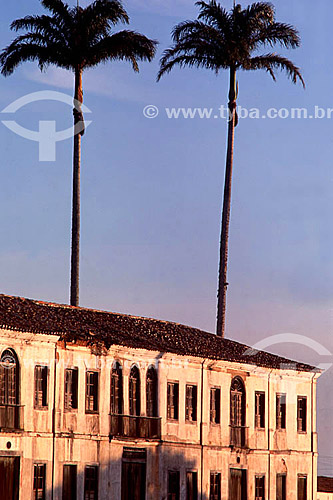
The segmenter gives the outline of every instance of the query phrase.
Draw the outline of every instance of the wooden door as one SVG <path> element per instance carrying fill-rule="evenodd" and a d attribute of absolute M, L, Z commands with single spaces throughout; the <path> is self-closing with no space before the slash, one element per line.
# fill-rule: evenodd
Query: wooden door
<path fill-rule="evenodd" d="M 146 482 L 146 463 L 122 462 L 122 493 L 121 500 L 145 500 Z"/>
<path fill-rule="evenodd" d="M 229 489 L 229 500 L 247 500 L 247 484 L 246 471 L 244 470 L 232 469 L 230 470 Z"/>
<path fill-rule="evenodd" d="M 63 466 L 63 500 L 76 500 L 77 496 L 77 465 L 67 465 L 67 464 Z"/>
<path fill-rule="evenodd" d="M 19 500 L 19 493 L 20 471 L 20 457 L 0 457 L 0 500 Z"/>

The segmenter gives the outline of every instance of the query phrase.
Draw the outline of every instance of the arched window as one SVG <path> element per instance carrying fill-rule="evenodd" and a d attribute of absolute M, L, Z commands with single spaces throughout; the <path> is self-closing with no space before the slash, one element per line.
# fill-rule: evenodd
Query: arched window
<path fill-rule="evenodd" d="M 152 366 L 148 370 L 146 380 L 146 413 L 148 417 L 157 417 L 157 375 L 156 371 Z"/>
<path fill-rule="evenodd" d="M 246 416 L 246 399 L 245 388 L 243 380 L 239 377 L 235 377 L 232 381 L 231 385 L 230 394 L 230 416 L 231 438 L 231 445 L 238 447 L 244 447 L 246 444 L 246 436 L 245 432 Z"/>
<path fill-rule="evenodd" d="M 122 369 L 120 363 L 116 362 L 112 370 L 111 375 L 111 414 L 123 414 L 123 388 Z"/>
<path fill-rule="evenodd" d="M 6 349 L 2 354 L 0 360 L 0 406 L 14 406 L 19 404 L 19 365 L 17 356 L 15 352 L 11 349 Z"/>
<path fill-rule="evenodd" d="M 245 426 L 245 410 L 246 406 L 245 395 L 245 389 L 243 381 L 240 377 L 235 377 L 232 381 L 231 385 L 230 396 L 230 422 L 231 426 L 237 427 L 241 427 Z"/>
<path fill-rule="evenodd" d="M 131 370 L 130 374 L 129 383 L 129 409 L 130 415 L 140 416 L 140 376 L 138 368 L 135 365 Z"/>

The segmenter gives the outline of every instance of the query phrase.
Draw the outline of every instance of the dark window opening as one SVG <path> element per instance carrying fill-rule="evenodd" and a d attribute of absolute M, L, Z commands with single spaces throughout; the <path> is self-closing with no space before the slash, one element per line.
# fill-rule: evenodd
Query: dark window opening
<path fill-rule="evenodd" d="M 130 374 L 129 383 L 129 409 L 130 415 L 136 416 L 140 416 L 140 376 L 138 368 L 135 365 L 131 370 Z"/>
<path fill-rule="evenodd" d="M 146 413 L 148 417 L 158 417 L 157 404 L 157 377 L 156 370 L 152 367 L 147 371 L 146 384 Z"/>
<path fill-rule="evenodd" d="M 123 413 L 123 387 L 122 370 L 120 364 L 117 362 L 114 367 L 111 374 L 111 414 L 115 414 L 115 415 Z"/>
<path fill-rule="evenodd" d="M 17 405 L 19 402 L 19 366 L 17 358 L 15 352 L 10 349 L 6 349 L 1 355 L 0 366 L 0 405 Z"/>
<path fill-rule="evenodd" d="M 85 407 L 86 413 L 98 413 L 98 389 L 99 373 L 94 371 L 88 371 L 86 374 L 86 403 Z"/>
<path fill-rule="evenodd" d="M 65 369 L 65 397 L 64 406 L 65 410 L 70 410 L 78 408 L 78 371 L 77 367 L 72 369 Z"/>
<path fill-rule="evenodd" d="M 44 464 L 34 464 L 34 470 L 33 489 L 34 497 L 33 495 L 34 500 L 45 500 L 45 493 L 46 471 L 46 465 Z"/>
<path fill-rule="evenodd" d="M 168 493 L 167 500 L 179 500 L 180 498 L 180 475 L 179 471 L 169 471 L 168 474 Z"/>
<path fill-rule="evenodd" d="M 246 397 L 245 388 L 243 380 L 239 377 L 235 377 L 232 381 L 230 391 L 230 445 L 237 447 L 244 447 L 246 444 L 246 431 L 245 427 L 246 423 Z"/>
<path fill-rule="evenodd" d="M 221 392 L 220 388 L 211 388 L 210 391 L 210 421 L 211 423 L 220 424 L 220 411 Z"/>
<path fill-rule="evenodd" d="M 277 394 L 276 397 L 276 428 L 279 429 L 286 429 L 286 394 Z"/>
<path fill-rule="evenodd" d="M 47 394 L 48 390 L 48 370 L 49 370 L 47 366 L 35 366 L 35 408 L 47 408 L 48 404 Z"/>
<path fill-rule="evenodd" d="M 167 387 L 167 418 L 169 419 L 178 420 L 179 414 L 179 386 L 178 382 L 168 382 Z"/>
<path fill-rule="evenodd" d="M 197 500 L 198 498 L 198 475 L 196 471 L 187 471 L 186 476 L 186 500 Z"/>
<path fill-rule="evenodd" d="M 255 395 L 255 427 L 258 428 L 265 428 L 265 393 L 263 392 L 256 392 Z"/>
<path fill-rule="evenodd" d="M 303 475 L 298 475 L 297 497 L 297 500 L 307 500 L 307 476 Z"/>
<path fill-rule="evenodd" d="M 244 385 L 242 381 L 238 376 L 232 381 L 231 388 L 231 405 L 230 409 L 231 413 L 230 418 L 230 422 L 232 426 L 239 427 L 245 426 L 245 390 Z"/>
<path fill-rule="evenodd" d="M 276 481 L 276 500 L 287 500 L 286 491 L 286 474 L 277 474 Z"/>
<path fill-rule="evenodd" d="M 255 479 L 255 500 L 265 500 L 265 476 L 256 476 Z"/>
<path fill-rule="evenodd" d="M 306 432 L 307 428 L 306 422 L 307 418 L 307 398 L 305 397 L 300 397 L 300 395 L 297 399 L 297 428 L 298 432 Z"/>
<path fill-rule="evenodd" d="M 84 483 L 84 500 L 98 500 L 98 466 L 86 466 L 85 468 Z"/>
<path fill-rule="evenodd" d="M 11 349 L 7 349 L 2 352 L 0 360 L 0 430 L 9 429 L 21 429 L 23 424 L 21 409 L 23 408 L 19 406 L 20 389 L 19 384 L 20 376 L 19 363 L 15 351 Z"/>
<path fill-rule="evenodd" d="M 63 495 L 62 500 L 76 500 L 77 496 L 77 465 L 67 465 L 67 464 L 63 466 Z"/>
<path fill-rule="evenodd" d="M 221 473 L 214 472 L 210 472 L 210 489 L 209 500 L 221 500 Z"/>
<path fill-rule="evenodd" d="M 185 418 L 187 421 L 191 421 L 195 422 L 197 419 L 197 386 L 195 385 L 186 385 L 186 392 L 185 413 Z"/>

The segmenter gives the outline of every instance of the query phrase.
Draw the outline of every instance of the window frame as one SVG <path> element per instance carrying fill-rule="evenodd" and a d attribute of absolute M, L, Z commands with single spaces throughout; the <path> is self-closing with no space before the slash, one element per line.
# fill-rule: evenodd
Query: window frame
<path fill-rule="evenodd" d="M 308 476 L 305 474 L 298 474 L 297 477 L 297 500 L 307 500 L 308 498 Z M 304 490 L 305 494 L 303 498 L 300 497 L 300 482 L 301 480 L 305 480 L 305 488 Z"/>
<path fill-rule="evenodd" d="M 85 414 L 99 414 L 99 396 L 100 372 L 96 370 L 88 369 L 86 370 L 85 385 Z M 93 400 L 93 404 L 94 408 L 91 410 L 89 402 L 91 397 Z M 93 384 L 87 379 L 91 377 L 96 379 Z M 95 391 L 91 395 L 91 387 L 95 387 Z"/>
<path fill-rule="evenodd" d="M 210 389 L 210 413 L 209 417 L 210 421 L 210 424 L 215 425 L 220 425 L 221 421 L 221 387 L 215 386 L 211 386 Z M 217 393 L 218 394 L 218 398 L 216 398 Z M 213 396 L 214 393 L 214 398 Z"/>
<path fill-rule="evenodd" d="M 191 423 L 196 424 L 198 416 L 198 407 L 197 403 L 198 399 L 198 388 L 197 384 L 190 383 L 186 383 L 185 388 L 185 423 Z"/>
<path fill-rule="evenodd" d="M 117 360 L 113 366 L 111 370 L 110 379 L 110 415 L 122 415 L 123 413 L 124 402 L 123 399 L 123 373 L 122 366 Z"/>
<path fill-rule="evenodd" d="M 209 500 L 221 500 L 221 472 L 217 471 L 210 471 L 209 492 Z M 216 493 L 216 489 L 217 487 L 217 491 Z M 218 479 L 217 481 L 215 480 Z"/>
<path fill-rule="evenodd" d="M 254 489 L 255 495 L 255 500 L 265 500 L 265 486 L 266 481 L 265 478 L 265 474 L 256 474 L 255 477 L 255 486 L 254 484 L 255 491 Z M 262 494 L 260 497 L 259 493 L 259 490 L 261 490 Z"/>
<path fill-rule="evenodd" d="M 33 465 L 33 499 L 36 500 L 45 500 L 46 496 L 46 465 L 48 465 L 44 462 L 34 462 Z M 41 498 L 39 495 L 40 488 L 38 488 L 38 481 L 41 477 L 42 481 L 43 479 L 42 496 Z M 43 470 L 43 475 L 39 475 L 38 472 L 39 470 Z M 37 489 L 36 486 L 36 482 L 37 484 Z M 37 471 L 37 476 L 36 474 Z"/>
<path fill-rule="evenodd" d="M 89 493 L 93 492 L 94 496 L 94 500 L 98 500 L 99 486 L 99 467 L 98 465 L 94 465 L 86 464 L 84 470 L 84 494 L 83 496 L 84 500 L 86 499 L 86 495 L 89 491 Z M 93 486 L 95 486 L 93 490 L 89 489 L 88 491 L 87 487 L 87 483 L 90 481 L 91 483 L 91 478 L 87 478 L 87 471 L 89 470 L 94 470 L 95 472 L 95 477 L 93 478 L 96 484 Z M 89 495 L 89 500 L 92 498 Z"/>
<path fill-rule="evenodd" d="M 15 350 L 7 346 L 2 352 L 0 358 L 0 406 L 18 406 L 20 401 L 20 364 Z M 10 362 L 14 360 L 14 363 Z"/>
<path fill-rule="evenodd" d="M 64 411 L 69 412 L 76 412 L 78 409 L 78 389 L 79 371 L 77 366 L 72 368 L 66 368 L 64 372 Z M 71 379 L 70 384 L 67 380 L 67 374 L 71 373 Z M 68 385 L 70 385 L 70 391 L 68 389 Z M 70 395 L 70 400 L 69 398 Z"/>
<path fill-rule="evenodd" d="M 48 396 L 49 388 L 49 378 L 50 370 L 48 365 L 37 364 L 34 368 L 34 409 L 39 410 L 48 410 L 48 404 L 49 394 Z M 39 403 L 40 399 L 43 400 L 41 404 Z M 40 392 L 42 395 L 41 399 L 39 396 Z M 39 374 L 43 375 L 39 378 Z"/>
<path fill-rule="evenodd" d="M 284 431 L 286 430 L 287 418 L 287 394 L 285 393 L 276 393 L 276 402 L 275 406 L 276 412 L 276 429 L 279 430 Z M 284 409 L 283 411 L 281 410 Z"/>
<path fill-rule="evenodd" d="M 297 432 L 300 434 L 306 434 L 307 432 L 307 396 L 297 396 Z M 301 403 L 306 403 L 303 407 Z"/>
<path fill-rule="evenodd" d="M 186 500 L 198 500 L 198 471 L 196 470 L 186 470 Z M 190 496 L 189 485 L 188 479 L 191 475 L 192 477 L 193 491 L 193 495 Z"/>
<path fill-rule="evenodd" d="M 158 377 L 157 370 L 152 366 L 150 366 L 147 371 L 146 376 L 146 417 L 158 417 Z M 150 375 L 152 375 L 150 379 Z"/>
<path fill-rule="evenodd" d="M 128 382 L 128 395 L 129 411 L 129 415 L 135 417 L 140 417 L 141 413 L 141 376 L 139 368 L 135 364 L 130 371 Z"/>
<path fill-rule="evenodd" d="M 180 470 L 168 470 L 167 473 L 167 500 L 180 500 Z M 171 491 L 171 483 L 170 479 L 173 474 L 177 477 L 177 481 L 176 485 L 177 487 L 177 491 L 175 492 Z"/>
<path fill-rule="evenodd" d="M 77 476 L 78 478 L 77 469 L 78 469 L 77 464 L 69 463 L 64 463 L 63 466 L 63 471 L 62 492 L 62 498 L 63 500 L 67 500 L 68 497 L 65 496 L 65 469 L 67 468 L 70 470 L 75 471 L 74 476 L 75 481 L 74 486 L 75 492 L 74 499 L 73 498 L 72 493 L 74 492 L 70 491 L 71 495 L 71 500 L 73 500 L 77 498 L 77 489 L 78 491 L 77 485 L 78 487 Z M 72 478 L 72 471 L 69 475 L 71 480 Z"/>
<path fill-rule="evenodd" d="M 266 393 L 263 391 L 255 391 L 255 429 L 260 430 L 264 430 L 266 426 Z"/>
<path fill-rule="evenodd" d="M 236 427 L 245 428 L 246 424 L 246 416 L 247 412 L 246 403 L 246 392 L 244 380 L 240 376 L 236 376 L 232 378 L 230 386 L 230 427 Z"/>
<path fill-rule="evenodd" d="M 179 381 L 168 380 L 167 383 L 167 420 L 177 422 L 179 421 Z M 171 389 L 172 386 L 173 388 L 172 395 L 170 390 L 168 389 L 170 388 Z"/>
<path fill-rule="evenodd" d="M 287 500 L 287 474 L 285 473 L 277 473 L 276 476 L 276 500 Z M 281 493 L 278 498 L 278 480 L 284 478 L 284 482 L 282 479 L 281 484 Z"/>

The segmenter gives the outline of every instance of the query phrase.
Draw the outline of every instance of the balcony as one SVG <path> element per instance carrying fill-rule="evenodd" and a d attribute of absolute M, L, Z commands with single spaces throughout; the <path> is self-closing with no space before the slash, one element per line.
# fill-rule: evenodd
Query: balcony
<path fill-rule="evenodd" d="M 11 405 L 0 405 L 0 431 L 23 430 L 23 406 L 19 405 Z"/>
<path fill-rule="evenodd" d="M 247 446 L 247 427 L 243 426 L 230 426 L 230 445 L 231 447 L 242 448 L 246 448 Z"/>
<path fill-rule="evenodd" d="M 125 415 L 116 415 L 112 414 L 110 417 L 110 435 L 113 437 L 117 437 L 149 439 L 161 439 L 161 417 L 148 417 Z"/>

